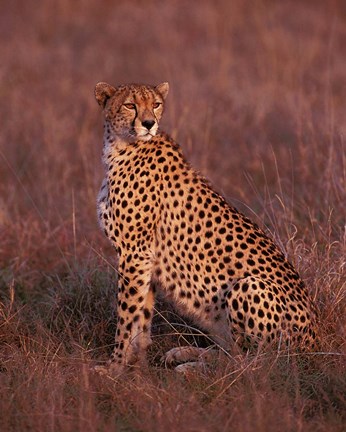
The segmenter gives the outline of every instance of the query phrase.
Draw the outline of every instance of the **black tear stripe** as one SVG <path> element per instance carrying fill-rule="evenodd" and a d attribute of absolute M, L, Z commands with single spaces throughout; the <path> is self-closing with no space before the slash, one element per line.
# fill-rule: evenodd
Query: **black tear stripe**
<path fill-rule="evenodd" d="M 135 103 L 135 116 L 133 120 L 131 125 L 133 129 L 135 126 L 135 120 L 137 119 L 138 115 L 137 107 Z"/>

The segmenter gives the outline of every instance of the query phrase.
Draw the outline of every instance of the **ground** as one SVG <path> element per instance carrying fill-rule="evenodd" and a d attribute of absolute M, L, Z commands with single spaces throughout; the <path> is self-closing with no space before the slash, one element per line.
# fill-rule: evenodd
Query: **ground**
<path fill-rule="evenodd" d="M 8 2 L 1 7 L 1 64 L 0 207 L 0 419 L 3 430 L 67 431 L 90 430 L 153 431 L 195 430 L 284 431 L 342 431 L 345 423 L 345 195 L 345 120 L 346 14 L 344 2 L 250 2 L 198 2 L 198 6 L 182 1 L 180 6 L 172 2 L 120 2 L 103 4 L 47 0 L 38 10 L 31 2 Z M 208 177 L 229 202 L 269 230 L 298 269 L 320 311 L 324 347 L 317 356 L 278 357 L 273 354 L 246 355 L 237 352 L 221 356 L 211 368 L 184 378 L 165 368 L 159 361 L 164 351 L 177 344 L 208 343 L 161 300 L 156 308 L 154 344 L 149 354 L 149 362 L 116 381 L 92 375 L 88 367 L 97 359 L 107 359 L 112 349 L 115 321 L 113 306 L 116 281 L 114 253 L 97 226 L 95 200 L 103 172 L 100 159 L 102 144 L 102 120 L 92 92 L 98 81 L 158 83 L 169 80 L 171 90 L 161 125 L 181 144 L 188 159 Z"/>

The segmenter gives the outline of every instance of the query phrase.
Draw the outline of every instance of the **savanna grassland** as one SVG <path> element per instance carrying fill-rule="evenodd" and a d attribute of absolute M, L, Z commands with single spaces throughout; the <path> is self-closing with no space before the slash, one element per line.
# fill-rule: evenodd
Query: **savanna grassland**
<path fill-rule="evenodd" d="M 0 3 L 0 329 L 0 431 L 273 431 L 344 431 L 346 416 L 345 328 L 346 278 L 345 218 L 346 210 L 346 9 L 344 1 L 203 1 L 103 1 L 69 0 L 14 1 Z M 97 81 L 107 81 L 114 85 L 132 82 L 155 84 L 168 80 L 171 88 L 162 125 L 182 146 L 187 158 L 213 182 L 229 201 L 269 231 L 301 273 L 319 312 L 319 331 L 322 337 L 321 351 L 315 355 L 264 353 L 234 353 L 222 356 L 207 369 L 183 377 L 159 363 L 164 351 L 178 344 L 195 343 L 198 331 L 190 328 L 162 298 L 158 303 L 154 329 L 154 343 L 148 354 L 148 365 L 135 368 L 117 380 L 96 376 L 89 366 L 109 358 L 115 331 L 116 256 L 97 226 L 95 200 L 102 177 L 102 115 L 92 93 Z"/>

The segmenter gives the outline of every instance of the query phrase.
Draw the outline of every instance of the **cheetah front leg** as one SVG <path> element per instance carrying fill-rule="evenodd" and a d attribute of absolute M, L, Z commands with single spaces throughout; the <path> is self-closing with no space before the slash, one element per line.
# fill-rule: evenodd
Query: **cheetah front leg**
<path fill-rule="evenodd" d="M 99 372 L 114 375 L 121 373 L 125 366 L 134 364 L 140 358 L 145 354 L 145 350 L 151 343 L 150 330 L 154 304 L 154 292 L 150 285 L 152 268 L 152 263 L 150 258 L 136 254 L 127 254 L 121 256 L 119 262 L 119 282 L 117 302 L 117 308 L 118 320 L 115 341 L 115 348 L 107 367 L 100 366 L 95 369 Z"/>

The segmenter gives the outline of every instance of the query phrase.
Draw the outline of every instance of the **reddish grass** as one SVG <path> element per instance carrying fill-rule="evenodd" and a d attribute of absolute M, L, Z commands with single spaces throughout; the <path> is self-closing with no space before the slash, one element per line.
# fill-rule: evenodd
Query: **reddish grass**
<path fill-rule="evenodd" d="M 2 3 L 0 16 L 1 54 L 0 217 L 0 426 L 2 431 L 103 431 L 212 431 L 342 431 L 345 423 L 345 331 L 346 327 L 345 298 L 346 108 L 346 9 L 343 1 L 324 2 L 226 1 L 138 1 L 96 2 L 47 0 L 38 6 L 34 1 Z M 207 370 L 184 377 L 162 367 L 159 360 L 165 349 L 184 342 L 181 331 L 190 342 L 196 339 L 168 305 L 160 300 L 155 321 L 154 345 L 149 353 L 149 365 L 140 365 L 117 381 L 91 374 L 88 366 L 97 359 L 106 359 L 111 351 L 115 329 L 114 292 L 116 278 L 114 253 L 99 231 L 95 213 L 95 199 L 103 173 L 100 160 L 102 144 L 102 118 L 92 93 L 95 83 L 102 80 L 115 84 L 130 82 L 158 83 L 167 80 L 172 85 L 162 126 L 180 142 L 187 157 L 212 180 L 230 202 L 268 229 L 298 268 L 320 311 L 321 352 L 315 356 L 280 356 L 268 353 L 223 355 Z"/>

